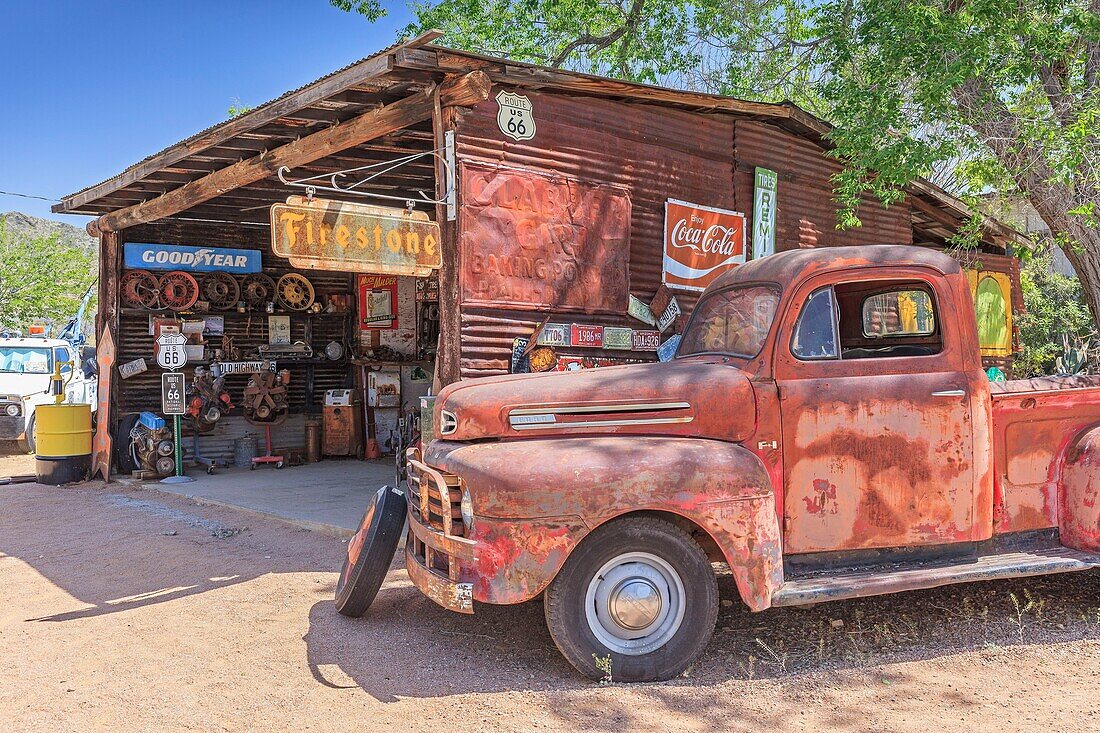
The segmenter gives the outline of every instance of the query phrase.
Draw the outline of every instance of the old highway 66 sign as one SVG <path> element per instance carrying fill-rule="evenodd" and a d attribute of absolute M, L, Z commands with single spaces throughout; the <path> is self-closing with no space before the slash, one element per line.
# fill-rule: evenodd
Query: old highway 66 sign
<path fill-rule="evenodd" d="M 187 342 L 187 337 L 178 333 L 163 333 L 158 337 L 157 362 L 161 368 L 174 371 L 183 367 L 187 362 L 185 346 Z"/>
<path fill-rule="evenodd" d="M 533 114 L 533 105 L 528 97 L 505 91 L 501 91 L 496 97 L 499 106 L 497 118 L 499 128 L 503 134 L 517 141 L 529 140 L 535 136 L 536 129 Z"/>

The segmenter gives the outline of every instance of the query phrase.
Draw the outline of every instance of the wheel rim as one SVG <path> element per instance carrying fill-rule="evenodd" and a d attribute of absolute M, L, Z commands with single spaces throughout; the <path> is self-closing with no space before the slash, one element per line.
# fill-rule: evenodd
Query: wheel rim
<path fill-rule="evenodd" d="M 586 618 L 591 631 L 600 643 L 615 653 L 634 656 L 650 653 L 663 646 L 676 635 L 683 621 L 685 593 L 683 583 L 677 571 L 665 560 L 651 553 L 633 552 L 617 556 L 600 568 L 589 584 L 585 600 Z"/>

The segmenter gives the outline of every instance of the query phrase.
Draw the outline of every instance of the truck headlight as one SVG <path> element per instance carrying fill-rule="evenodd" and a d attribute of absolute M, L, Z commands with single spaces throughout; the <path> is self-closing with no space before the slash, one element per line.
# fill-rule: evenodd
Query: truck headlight
<path fill-rule="evenodd" d="M 468 531 L 473 527 L 474 518 L 472 500 L 468 489 L 463 489 L 460 505 L 460 512 L 465 526 Z"/>
<path fill-rule="evenodd" d="M 18 404 L 9 404 L 6 408 L 6 414 L 13 417 L 20 414 L 20 408 Z"/>

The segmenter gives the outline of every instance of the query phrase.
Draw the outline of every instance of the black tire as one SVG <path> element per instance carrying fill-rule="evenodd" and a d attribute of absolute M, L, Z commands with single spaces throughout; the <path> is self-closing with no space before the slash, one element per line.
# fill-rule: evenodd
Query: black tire
<path fill-rule="evenodd" d="M 116 463 L 121 474 L 128 476 L 140 467 L 134 460 L 131 451 L 132 439 L 129 435 L 139 420 L 139 413 L 131 413 L 121 416 L 114 437 L 113 445 Z"/>
<path fill-rule="evenodd" d="M 335 593 L 335 604 L 339 613 L 351 617 L 361 617 L 372 603 L 385 578 L 396 551 L 406 516 L 407 501 L 403 492 L 392 487 L 384 486 L 379 489 L 361 521 L 359 531 L 348 541 L 348 551 L 342 566 Z"/>
<path fill-rule="evenodd" d="M 26 428 L 24 442 L 28 453 L 35 454 L 37 444 L 35 432 L 36 426 L 36 414 L 32 414 L 29 419 Z"/>
<path fill-rule="evenodd" d="M 668 680 L 681 674 L 702 654 L 713 633 L 717 618 L 719 599 L 716 577 L 703 550 L 691 536 L 672 523 L 652 517 L 629 517 L 613 521 L 596 530 L 575 549 L 544 595 L 545 615 L 550 634 L 561 653 L 577 670 L 591 679 L 627 682 Z M 676 572 L 683 587 L 683 620 L 669 632 L 673 634 L 660 646 L 644 653 L 623 653 L 609 647 L 594 633 L 587 598 L 599 572 L 618 558 L 633 553 L 654 556 Z M 630 567 L 629 562 L 619 567 Z"/>

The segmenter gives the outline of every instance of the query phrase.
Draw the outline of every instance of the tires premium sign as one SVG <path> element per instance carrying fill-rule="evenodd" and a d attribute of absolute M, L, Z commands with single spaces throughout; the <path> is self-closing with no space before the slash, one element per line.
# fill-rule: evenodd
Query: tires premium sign
<path fill-rule="evenodd" d="M 381 274 L 426 276 L 441 267 L 439 225 L 429 220 L 427 213 L 376 206 L 296 197 L 288 198 L 287 203 L 272 205 L 270 212 L 273 252 L 289 260 L 292 266 L 305 269 Z"/>
<path fill-rule="evenodd" d="M 745 262 L 745 218 L 743 213 L 668 199 L 665 208 L 665 231 L 662 281 L 670 287 L 690 290 L 701 291 L 721 274 L 736 266 Z"/>

